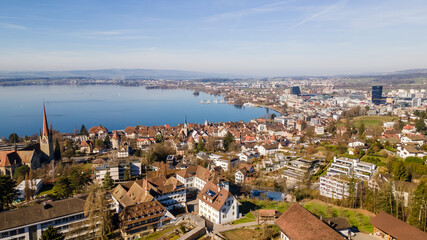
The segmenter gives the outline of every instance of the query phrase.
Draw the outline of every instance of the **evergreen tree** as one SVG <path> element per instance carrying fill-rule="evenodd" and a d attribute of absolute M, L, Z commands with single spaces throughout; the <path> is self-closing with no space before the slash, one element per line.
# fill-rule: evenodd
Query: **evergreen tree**
<path fill-rule="evenodd" d="M 84 216 L 87 218 L 85 222 L 87 226 L 87 230 L 93 239 L 108 239 L 107 236 L 112 230 L 111 216 L 110 211 L 107 206 L 108 206 L 108 202 L 106 198 L 105 193 L 98 185 L 92 185 L 90 188 L 90 192 L 86 200 L 84 210 Z"/>
<path fill-rule="evenodd" d="M 224 151 L 229 151 L 229 149 L 231 145 L 234 141 L 234 139 L 233 135 L 229 132 L 228 131 L 223 140 L 223 142 Z"/>
<path fill-rule="evenodd" d="M 102 184 L 103 184 L 103 188 L 107 190 L 111 190 L 114 186 L 114 182 L 113 179 L 112 179 L 109 171 L 107 171 L 104 177 Z"/>
<path fill-rule="evenodd" d="M 205 144 L 202 138 L 203 137 L 199 137 L 199 139 L 196 150 L 197 150 L 197 152 L 205 151 L 206 149 Z"/>
<path fill-rule="evenodd" d="M 418 132 L 424 134 L 426 133 L 427 127 L 423 118 L 420 118 L 415 121 L 415 127 L 417 131 Z"/>
<path fill-rule="evenodd" d="M 0 175 L 0 211 L 2 211 L 12 203 L 14 199 L 18 196 L 18 193 L 16 189 L 15 191 L 16 183 L 16 182 L 8 176 L 6 175 Z"/>
<path fill-rule="evenodd" d="M 109 136 L 107 135 L 104 140 L 104 144 L 106 148 L 109 148 L 111 146 L 111 142 Z"/>
<path fill-rule="evenodd" d="M 19 141 L 19 136 L 15 133 L 13 133 L 9 135 L 9 143 L 11 144 L 18 143 Z"/>
<path fill-rule="evenodd" d="M 410 207 L 409 223 L 423 231 L 427 231 L 427 181 L 425 180 L 419 183 L 413 197 Z"/>
<path fill-rule="evenodd" d="M 57 138 L 55 142 L 54 152 L 54 156 L 55 160 L 60 160 L 61 158 L 61 153 L 60 146 Z"/>
<path fill-rule="evenodd" d="M 124 181 L 130 181 L 132 176 L 131 175 L 131 171 L 129 166 L 126 166 L 124 174 Z"/>
<path fill-rule="evenodd" d="M 17 183 L 21 183 L 25 178 L 26 174 L 28 174 L 30 172 L 30 168 L 26 165 L 25 164 L 15 168 L 15 169 L 13 177 L 14 179 Z"/>
<path fill-rule="evenodd" d="M 392 183 L 389 183 L 387 184 L 381 188 L 378 194 L 378 207 L 385 212 L 391 214 L 392 216 L 394 211 L 393 211 L 395 204 L 395 199 L 394 199 Z"/>
<path fill-rule="evenodd" d="M 68 198 L 72 193 L 73 189 L 72 189 L 70 180 L 69 178 L 65 176 L 61 176 L 57 182 L 55 184 L 53 188 L 53 191 L 56 197 L 60 199 Z"/>
<path fill-rule="evenodd" d="M 73 168 L 70 173 L 68 177 L 70 184 L 71 189 L 76 193 L 79 193 L 82 189 L 90 180 L 90 174 L 87 172 L 83 171 L 82 172 L 80 168 Z"/>
<path fill-rule="evenodd" d="M 43 231 L 41 236 L 40 240 L 63 240 L 65 238 L 63 234 L 58 231 L 59 230 L 55 228 L 50 225 L 49 225 L 47 229 Z"/>
<path fill-rule="evenodd" d="M 359 127 L 358 130 L 358 134 L 359 138 L 363 138 L 365 131 L 365 126 L 363 122 L 362 122 Z"/>
<path fill-rule="evenodd" d="M 89 135 L 88 132 L 85 127 L 83 123 L 80 130 L 80 135 L 84 135 L 88 136 Z"/>
<path fill-rule="evenodd" d="M 396 162 L 393 167 L 393 171 L 394 177 L 395 180 L 406 181 L 408 180 L 408 177 L 407 170 L 404 163 L 401 161 L 396 161 Z"/>

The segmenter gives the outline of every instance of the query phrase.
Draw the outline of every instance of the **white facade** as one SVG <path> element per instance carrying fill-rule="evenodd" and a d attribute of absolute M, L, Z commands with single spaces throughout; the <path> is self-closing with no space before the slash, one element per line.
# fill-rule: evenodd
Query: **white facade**
<path fill-rule="evenodd" d="M 341 178 L 329 176 L 321 176 L 320 179 L 320 195 L 330 198 L 336 199 L 340 199 L 347 198 L 349 195 L 349 181 Z M 357 193 L 357 187 L 358 185 L 355 181 L 355 190 Z"/>
<path fill-rule="evenodd" d="M 339 158 L 334 157 L 334 161 L 331 166 L 328 170 L 327 175 L 330 176 L 343 175 L 351 177 L 352 176 L 357 179 L 368 180 L 375 174 L 377 170 L 377 166 L 375 164 L 367 162 L 359 161 L 359 159 L 352 159 L 343 157 Z"/>
<path fill-rule="evenodd" d="M 237 219 L 239 215 L 239 211 L 238 202 L 233 196 L 229 196 L 225 202 L 225 204 L 219 209 L 221 210 L 217 210 L 208 204 L 203 201 L 199 199 L 199 215 L 204 217 L 209 220 L 217 224 L 220 224 L 236 220 Z"/>
<path fill-rule="evenodd" d="M 38 193 L 42 186 L 42 179 L 34 179 L 34 181 L 28 180 L 29 188 L 30 188 L 34 191 L 34 195 L 36 195 Z M 26 198 L 25 197 L 25 180 L 24 180 L 15 188 L 18 192 L 18 197 L 22 199 Z"/>

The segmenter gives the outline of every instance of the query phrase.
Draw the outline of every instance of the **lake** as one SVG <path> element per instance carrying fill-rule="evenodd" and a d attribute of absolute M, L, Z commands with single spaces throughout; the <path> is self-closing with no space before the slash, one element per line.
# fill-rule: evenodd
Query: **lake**
<path fill-rule="evenodd" d="M 201 92 L 199 96 L 194 96 L 193 91 L 181 89 L 170 89 L 166 90 L 158 89 L 145 89 L 145 87 L 132 87 L 105 85 L 75 86 L 53 85 L 51 86 L 26 86 L 0 87 L 0 136 L 8 137 L 10 133 L 16 132 L 20 136 L 38 134 L 42 127 L 42 108 L 44 99 L 49 124 L 53 124 L 53 128 L 63 132 L 74 132 L 75 128 L 79 129 L 83 123 L 88 128 L 101 124 L 111 131 L 115 129 L 123 129 L 128 126 L 145 125 L 150 126 L 167 124 L 174 126 L 184 122 L 185 116 L 187 117 L 187 122 L 196 123 L 204 123 L 206 119 L 210 122 L 222 122 L 242 120 L 246 122 L 252 119 L 266 115 L 268 110 L 264 108 L 238 108 L 233 105 L 213 103 L 215 99 L 219 100 L 223 97 L 216 97 Z M 210 100 L 212 104 L 201 104 L 200 100 Z"/>

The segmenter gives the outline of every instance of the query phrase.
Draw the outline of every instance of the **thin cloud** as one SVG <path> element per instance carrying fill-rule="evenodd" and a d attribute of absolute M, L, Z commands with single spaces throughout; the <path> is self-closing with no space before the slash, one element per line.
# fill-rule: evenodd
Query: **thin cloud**
<path fill-rule="evenodd" d="M 128 40 L 143 39 L 147 39 L 151 38 L 151 37 L 144 35 L 138 34 L 136 30 L 131 30 L 125 29 L 127 30 L 118 30 L 102 31 L 98 31 L 82 32 L 74 34 L 73 35 L 80 37 L 89 39 L 102 40 Z"/>
<path fill-rule="evenodd" d="M 0 27 L 8 29 L 22 30 L 26 30 L 28 28 L 26 27 L 21 25 L 6 23 L 0 23 Z"/>
<path fill-rule="evenodd" d="M 340 1 L 336 3 L 327 7 L 327 8 L 315 14 L 310 16 L 295 24 L 288 28 L 288 30 L 292 30 L 308 22 L 309 22 L 314 19 L 322 15 L 323 15 L 339 5 L 340 4 L 341 4 L 347 1 Z"/>
<path fill-rule="evenodd" d="M 256 7 L 243 9 L 235 11 L 218 14 L 207 17 L 207 18 L 204 19 L 209 22 L 214 22 L 228 19 L 239 18 L 247 16 L 256 14 L 260 14 L 272 12 L 282 10 L 282 8 L 281 7 L 287 4 L 292 1 L 281 1 L 274 3 Z"/>

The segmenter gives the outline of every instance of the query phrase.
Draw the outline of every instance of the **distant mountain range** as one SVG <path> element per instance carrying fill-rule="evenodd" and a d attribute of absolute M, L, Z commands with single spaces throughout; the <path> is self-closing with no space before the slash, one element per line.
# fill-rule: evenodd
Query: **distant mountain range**
<path fill-rule="evenodd" d="M 78 78 L 113 79 L 123 80 L 140 79 L 177 79 L 175 80 L 210 78 L 220 78 L 229 77 L 229 75 L 212 73 L 197 72 L 193 71 L 171 70 L 140 69 L 104 69 L 100 70 L 82 70 L 60 71 L 33 71 L 11 72 L 0 72 L 0 78 Z"/>
<path fill-rule="evenodd" d="M 187 80 L 217 78 L 249 78 L 247 76 L 227 74 L 209 73 L 192 71 L 174 70 L 139 69 L 102 69 L 100 70 L 82 70 L 60 71 L 28 71 L 12 72 L 0 71 L 0 80 L 5 79 L 18 78 L 27 79 L 48 78 L 46 79 L 71 78 L 109 79 L 124 80 L 149 79 Z M 342 74 L 334 76 L 336 77 L 352 77 L 361 76 L 365 77 L 370 76 L 387 76 L 411 74 L 427 74 L 427 68 L 423 69 L 411 69 L 385 73 L 357 74 L 348 75 Z M 329 76 L 291 76 L 296 78 L 317 77 L 326 78 Z"/>

